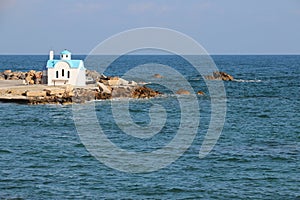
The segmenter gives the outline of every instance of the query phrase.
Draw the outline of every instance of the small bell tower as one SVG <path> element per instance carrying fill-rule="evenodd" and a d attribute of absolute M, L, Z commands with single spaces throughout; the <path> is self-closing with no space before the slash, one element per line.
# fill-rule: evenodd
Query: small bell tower
<path fill-rule="evenodd" d="M 65 50 L 60 53 L 60 56 L 61 60 L 71 60 L 71 52 L 69 52 L 69 51 L 65 49 Z"/>

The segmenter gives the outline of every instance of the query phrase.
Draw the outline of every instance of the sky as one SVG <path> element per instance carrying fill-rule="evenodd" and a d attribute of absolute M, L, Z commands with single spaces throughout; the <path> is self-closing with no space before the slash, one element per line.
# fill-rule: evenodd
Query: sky
<path fill-rule="evenodd" d="M 0 0 L 0 54 L 47 54 L 51 48 L 58 52 L 67 48 L 75 54 L 87 54 L 102 41 L 120 32 L 135 28 L 148 27 L 159 27 L 173 29 L 183 33 L 193 38 L 205 48 L 209 54 L 300 54 L 300 0 L 151 0 L 66 0 Z"/>

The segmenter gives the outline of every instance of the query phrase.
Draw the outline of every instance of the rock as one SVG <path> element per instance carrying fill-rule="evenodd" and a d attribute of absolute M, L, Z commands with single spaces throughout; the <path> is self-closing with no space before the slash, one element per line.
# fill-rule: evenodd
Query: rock
<path fill-rule="evenodd" d="M 112 94 L 112 98 L 130 98 L 132 97 L 131 92 L 132 88 L 128 87 L 115 87 L 114 89 L 113 87 Z"/>
<path fill-rule="evenodd" d="M 137 86 L 138 84 L 134 81 L 130 81 L 129 80 L 128 85 L 133 86 Z"/>
<path fill-rule="evenodd" d="M 118 86 L 119 84 L 119 77 L 111 77 L 108 81 L 108 85 L 113 86 Z"/>
<path fill-rule="evenodd" d="M 190 92 L 186 90 L 182 89 L 179 89 L 176 93 L 176 94 L 181 95 L 190 95 Z"/>
<path fill-rule="evenodd" d="M 159 74 L 154 74 L 153 77 L 156 78 L 163 78 L 163 76 Z"/>
<path fill-rule="evenodd" d="M 25 99 L 31 104 L 62 104 L 79 103 L 83 103 L 87 101 L 98 99 L 106 99 L 127 97 L 128 98 L 148 98 L 155 97 L 162 94 L 158 92 L 144 86 L 138 86 L 137 82 L 132 81 L 128 81 L 124 79 L 117 77 L 107 77 L 96 72 L 90 73 L 94 76 L 98 77 L 97 87 L 91 87 L 92 85 L 85 87 L 81 87 L 77 88 L 70 85 L 60 86 L 62 87 L 40 86 L 38 87 L 30 85 L 36 84 L 40 84 L 42 77 L 42 72 L 38 71 L 31 70 L 27 72 L 21 72 L 19 71 L 11 72 L 11 70 L 6 70 L 5 74 L 0 72 L 0 80 L 6 80 L 7 77 L 12 81 L 20 81 L 24 83 L 31 84 L 23 88 L 7 88 L 0 90 L 0 95 L 9 96 L 9 97 L 13 96 L 21 99 Z"/>
<path fill-rule="evenodd" d="M 233 76 L 230 75 L 224 72 L 215 71 L 214 73 L 213 71 L 213 75 L 211 75 L 205 76 L 206 79 L 211 80 L 219 80 L 228 81 L 232 81 L 234 80 Z"/>
<path fill-rule="evenodd" d="M 27 97 L 43 97 L 47 96 L 46 91 L 27 91 L 26 94 Z"/>
<path fill-rule="evenodd" d="M 149 98 L 156 97 L 160 95 L 161 95 L 161 93 L 150 88 L 143 86 L 137 86 L 132 89 L 131 96 L 133 98 Z"/>
<path fill-rule="evenodd" d="M 35 78 L 37 79 L 41 79 L 42 77 L 42 72 L 36 72 L 34 75 Z"/>
<path fill-rule="evenodd" d="M 91 70 L 86 70 L 86 76 L 89 77 L 90 77 L 94 80 L 99 82 L 101 79 L 105 79 L 104 80 L 108 78 L 102 74 L 98 73 L 97 71 Z"/>
<path fill-rule="evenodd" d="M 25 80 L 26 76 L 25 73 L 21 73 L 19 77 L 21 80 Z"/>
<path fill-rule="evenodd" d="M 198 91 L 197 94 L 198 95 L 204 96 L 206 94 L 202 91 Z"/>
<path fill-rule="evenodd" d="M 10 70 L 7 70 L 3 71 L 4 76 L 5 75 L 10 74 L 13 72 Z"/>
<path fill-rule="evenodd" d="M 41 84 L 42 83 L 42 79 L 40 78 L 38 78 L 34 80 L 34 84 Z"/>
<path fill-rule="evenodd" d="M 73 91 L 74 87 L 71 85 L 66 85 L 65 87 L 65 91 L 68 92 Z"/>
<path fill-rule="evenodd" d="M 28 76 L 26 76 L 25 80 L 27 84 L 30 84 L 31 80 L 32 82 L 32 77 Z"/>
<path fill-rule="evenodd" d="M 97 85 L 99 87 L 100 91 L 104 93 L 111 94 L 112 90 L 109 86 L 107 86 L 102 83 L 98 82 Z"/>
<path fill-rule="evenodd" d="M 64 88 L 53 88 L 49 87 L 49 88 L 43 90 L 46 92 L 47 96 L 62 96 L 66 91 L 66 89 Z"/>
<path fill-rule="evenodd" d="M 75 96 L 75 93 L 72 91 L 67 92 L 66 90 L 65 95 L 65 97 L 71 97 Z"/>
<path fill-rule="evenodd" d="M 27 73 L 30 74 L 33 76 L 36 72 L 35 70 L 31 70 Z"/>
<path fill-rule="evenodd" d="M 30 80 L 29 83 L 31 85 L 32 85 L 36 82 L 34 80 Z"/>
<path fill-rule="evenodd" d="M 10 72 L 9 74 L 9 71 L 12 71 L 10 70 L 5 70 L 8 71 L 7 73 L 5 72 L 3 72 L 4 76 L 4 77 L 6 80 L 10 80 L 10 79 L 13 75 L 14 74 Z"/>
<path fill-rule="evenodd" d="M 126 79 L 119 78 L 119 80 L 118 84 L 121 86 L 128 86 L 129 85 L 129 81 L 125 80 Z"/>
<path fill-rule="evenodd" d="M 27 72 L 15 71 L 14 72 L 10 70 L 5 70 L 4 72 L 0 73 L 0 80 L 25 80 L 26 84 L 41 84 L 42 82 L 42 73 L 41 71 L 37 71 L 31 70 Z"/>
<path fill-rule="evenodd" d="M 15 76 L 13 76 L 8 79 L 10 80 L 19 80 L 19 78 Z"/>

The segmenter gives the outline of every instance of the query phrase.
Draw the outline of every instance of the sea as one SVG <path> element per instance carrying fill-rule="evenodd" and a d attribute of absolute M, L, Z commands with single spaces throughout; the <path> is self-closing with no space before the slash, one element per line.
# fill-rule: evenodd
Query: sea
<path fill-rule="evenodd" d="M 108 76 L 120 76 L 127 75 L 137 82 L 142 82 L 148 86 L 163 93 L 160 97 L 152 99 L 120 99 L 96 101 L 80 105 L 85 115 L 77 115 L 73 105 L 31 105 L 11 103 L 0 103 L 0 199 L 273 199 L 300 199 L 300 55 L 215 55 L 211 57 L 217 69 L 233 76 L 236 81 L 207 81 L 197 69 L 205 66 L 200 58 L 195 57 L 192 64 L 186 59 L 176 55 L 126 55 L 106 63 L 105 69 L 96 62 L 85 62 L 85 68 L 93 70 L 98 70 Z M 0 71 L 8 69 L 15 71 L 42 70 L 48 59 L 48 55 L 0 55 Z M 208 83 L 218 83 L 224 92 L 223 96 L 215 97 L 223 102 L 223 118 L 210 126 L 216 112 Z M 82 130 L 87 130 L 85 136 L 93 135 L 101 132 L 110 143 L 95 141 L 100 149 L 106 148 L 108 152 L 97 151 L 97 145 L 93 149 L 84 141 Z M 199 157 L 199 152 L 210 129 L 216 132 L 215 143 L 210 143 L 212 148 L 204 157 Z M 174 89 L 188 89 L 192 95 L 177 95 Z M 137 67 L 155 69 L 151 72 L 133 71 Z M 90 129 L 90 115 L 99 128 Z M 86 55 L 73 55 L 74 59 L 87 59 Z M 150 79 L 156 73 L 163 75 L 161 79 Z M 190 108 L 198 108 L 191 111 L 197 115 L 184 114 Z M 168 146 L 176 139 L 179 134 L 181 138 L 172 147 Z M 145 165 L 136 158 L 142 154 Z M 203 91 L 206 95 L 196 95 L 197 91 Z M 159 154 L 161 149 L 166 150 L 164 155 Z M 77 122 L 85 121 L 85 127 Z M 116 149 L 121 150 L 121 154 L 115 153 Z M 170 90 L 169 83 L 175 87 Z M 188 84 L 181 84 L 181 80 Z M 158 71 L 163 68 L 168 70 Z"/>

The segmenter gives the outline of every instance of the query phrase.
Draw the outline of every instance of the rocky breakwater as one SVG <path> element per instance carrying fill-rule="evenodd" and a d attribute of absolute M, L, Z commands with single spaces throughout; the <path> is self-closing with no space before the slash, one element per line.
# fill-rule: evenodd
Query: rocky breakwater
<path fill-rule="evenodd" d="M 160 95 L 161 93 L 145 86 L 141 86 L 133 81 L 128 81 L 118 77 L 107 77 L 94 71 L 87 71 L 87 76 L 93 80 L 93 83 L 83 87 L 74 87 L 69 85 L 57 86 L 49 86 L 40 84 L 35 74 L 40 72 L 28 71 L 30 72 L 12 72 L 7 70 L 0 74 L 9 74 L 4 77 L 4 80 L 25 80 L 28 85 L 4 87 L 0 87 L 0 100 L 5 101 L 24 102 L 24 101 L 30 104 L 60 104 L 83 103 L 87 101 L 117 98 L 151 98 Z M 27 82 L 26 77 L 36 77 L 30 80 L 36 80 Z M 23 74 L 22 76 L 16 75 L 18 74 Z"/>
<path fill-rule="evenodd" d="M 150 98 L 155 97 L 161 94 L 161 93 L 145 86 L 141 86 L 136 83 L 136 82 L 132 81 L 128 81 L 118 77 L 106 77 L 102 75 L 102 77 L 97 83 L 98 86 L 100 90 L 100 94 L 105 97 L 112 98 Z"/>
<path fill-rule="evenodd" d="M 24 83 L 27 84 L 33 85 L 34 84 L 41 84 L 42 82 L 42 73 L 41 71 L 37 71 L 31 70 L 27 72 L 16 71 L 6 70 L 2 72 L 0 72 L 0 80 L 24 80 Z"/>
<path fill-rule="evenodd" d="M 229 81 L 233 81 L 234 79 L 234 77 L 230 75 L 225 72 L 222 72 L 216 71 L 212 73 L 214 74 L 213 75 L 209 75 L 205 76 L 205 79 L 210 80 L 218 80 Z"/>

